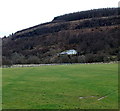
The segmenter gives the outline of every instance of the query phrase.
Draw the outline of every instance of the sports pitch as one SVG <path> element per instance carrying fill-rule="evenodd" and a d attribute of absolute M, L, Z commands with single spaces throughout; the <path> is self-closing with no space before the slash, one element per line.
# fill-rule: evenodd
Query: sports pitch
<path fill-rule="evenodd" d="M 34 67 L 12 68 L 3 68 L 2 71 L 2 79 L 3 83 L 2 90 L 2 105 L 3 109 L 79 109 L 118 109 L 118 64 L 74 64 L 72 65 L 66 65 L 46 66 Z"/>

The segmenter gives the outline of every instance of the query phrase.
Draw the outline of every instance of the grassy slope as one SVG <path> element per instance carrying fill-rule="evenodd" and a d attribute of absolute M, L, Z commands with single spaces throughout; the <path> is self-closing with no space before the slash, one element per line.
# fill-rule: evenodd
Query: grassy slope
<path fill-rule="evenodd" d="M 117 64 L 91 64 L 84 65 L 86 64 L 82 64 L 80 65 L 71 65 L 49 66 L 33 67 L 25 68 L 4 68 L 3 71 L 3 108 L 12 109 L 67 109 L 69 108 L 72 109 L 78 108 L 83 109 L 116 109 L 118 106 L 118 102 L 117 104 L 118 98 L 117 92 L 118 86 L 118 69 Z M 79 99 L 80 96 L 97 96 L 95 97 L 89 97 L 85 99 Z M 109 95 L 105 98 L 99 101 L 97 99 L 101 97 L 106 95 L 107 94 Z"/>

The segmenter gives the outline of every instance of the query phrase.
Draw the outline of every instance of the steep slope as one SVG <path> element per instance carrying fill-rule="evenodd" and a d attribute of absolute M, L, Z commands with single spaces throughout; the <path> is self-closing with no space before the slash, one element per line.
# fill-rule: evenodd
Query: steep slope
<path fill-rule="evenodd" d="M 53 63 L 74 62 L 100 62 L 105 61 L 103 62 L 114 60 L 118 60 L 118 57 L 117 57 L 119 50 L 118 38 L 118 34 L 120 34 L 119 27 L 120 21 L 119 23 L 120 16 L 117 8 L 112 8 L 114 9 L 101 9 L 90 11 L 83 12 L 79 12 L 74 14 L 69 14 L 61 16 L 54 18 L 52 22 L 50 22 L 42 24 L 22 30 L 17 32 L 11 36 L 6 38 L 3 38 L 3 64 L 8 64 L 39 63 Z M 74 56 L 73 57 L 72 55 L 70 60 L 67 56 L 60 56 L 60 58 L 57 54 L 65 50 L 70 50 L 68 49 L 73 49 L 77 50 L 78 54 Z M 92 16 L 88 16 L 88 12 L 90 12 Z M 84 18 L 79 18 L 82 17 Z M 68 18 L 70 19 L 65 19 Z"/>

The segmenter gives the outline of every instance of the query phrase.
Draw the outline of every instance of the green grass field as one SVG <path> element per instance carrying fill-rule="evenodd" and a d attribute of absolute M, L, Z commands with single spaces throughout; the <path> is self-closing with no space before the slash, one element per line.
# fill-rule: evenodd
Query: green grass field
<path fill-rule="evenodd" d="M 3 104 L 2 102 L 3 109 L 74 109 L 78 108 L 83 109 L 118 109 L 118 65 L 116 64 L 81 64 L 77 65 L 68 65 L 46 66 L 35 67 L 13 68 L 3 68 L 3 74 L 2 72 L 3 78 Z M 104 97 L 105 95 L 105 98 L 98 100 L 99 98 Z"/>

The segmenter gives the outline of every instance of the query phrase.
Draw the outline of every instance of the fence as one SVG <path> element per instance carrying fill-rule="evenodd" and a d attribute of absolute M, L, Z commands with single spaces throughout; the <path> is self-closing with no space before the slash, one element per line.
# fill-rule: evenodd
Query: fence
<path fill-rule="evenodd" d="M 23 64 L 9 65 L 4 65 L 0 67 L 2 68 L 8 68 L 21 67 L 33 67 L 46 66 L 59 65 L 66 65 L 79 64 L 108 64 L 119 63 L 119 61 L 112 61 L 114 62 L 109 62 L 105 63 L 103 62 L 89 63 L 65 63 L 55 64 L 57 63 L 53 64 Z"/>

